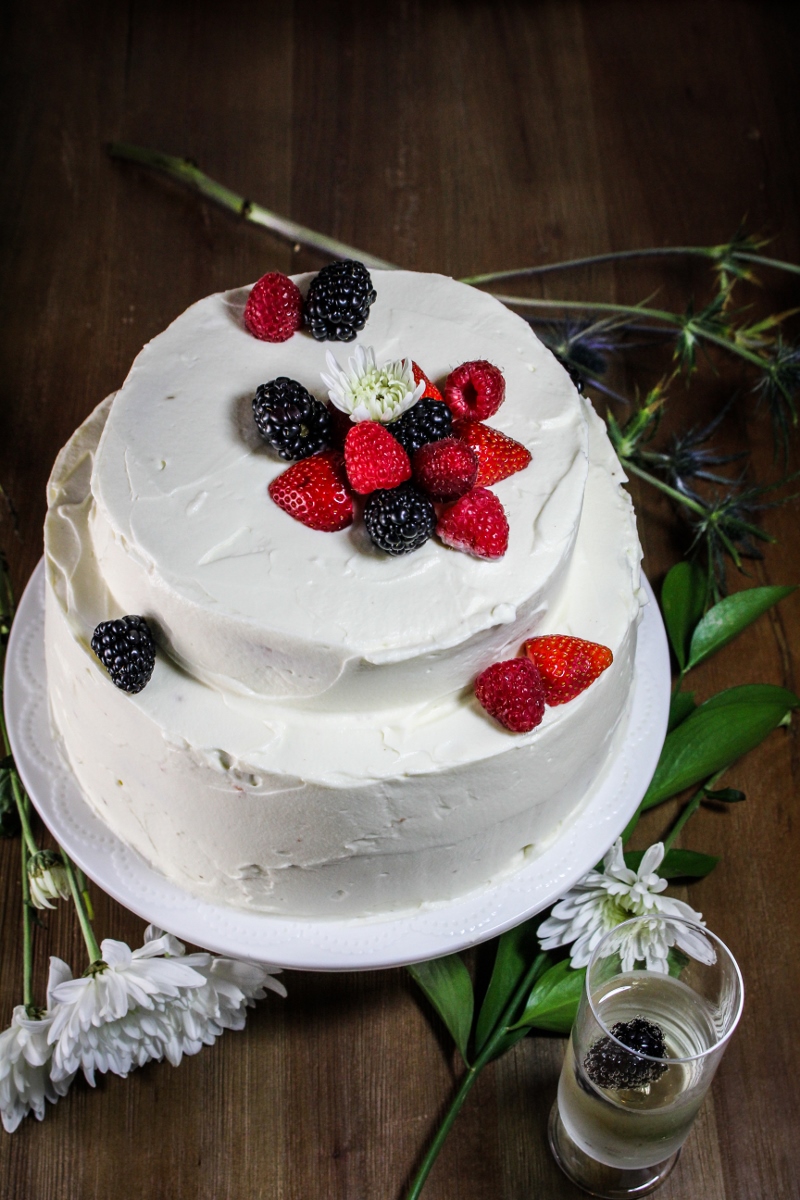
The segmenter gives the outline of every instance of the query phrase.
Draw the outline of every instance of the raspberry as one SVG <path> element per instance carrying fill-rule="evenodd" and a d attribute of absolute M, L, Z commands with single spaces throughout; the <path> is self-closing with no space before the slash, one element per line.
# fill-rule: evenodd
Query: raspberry
<path fill-rule="evenodd" d="M 369 273 L 363 264 L 354 260 L 345 260 L 332 263 L 321 269 L 310 284 L 304 307 L 304 317 L 309 331 L 316 340 L 328 340 L 351 341 L 365 325 L 371 305 L 377 297 Z"/>
<path fill-rule="evenodd" d="M 272 272 L 261 277 L 252 288 L 244 310 L 244 325 L 255 338 L 271 342 L 282 342 L 289 339 L 302 325 L 302 312 L 303 300 L 300 291 L 289 277 L 279 272 Z"/>
<path fill-rule="evenodd" d="M 412 371 L 415 385 L 424 380 L 426 387 L 420 399 L 433 399 L 439 401 L 443 399 L 440 391 L 430 380 L 418 365 L 412 361 Z"/>
<path fill-rule="evenodd" d="M 329 450 L 304 459 L 294 464 L 271 482 L 267 490 L 274 502 L 291 516 L 312 529 L 328 532 L 338 531 L 350 525 L 353 519 L 353 504 L 345 473 L 343 455 L 337 451 Z"/>
<path fill-rule="evenodd" d="M 436 522 L 435 511 L 431 502 L 408 481 L 393 489 L 374 491 L 367 499 L 364 510 L 364 521 L 370 537 L 376 545 L 387 553 L 396 556 L 411 552 L 421 547 L 433 532 Z"/>
<path fill-rule="evenodd" d="M 522 649 L 537 666 L 543 681 L 547 705 L 553 706 L 565 703 L 573 699 L 595 681 L 599 676 L 613 661 L 612 651 L 603 645 L 566 635 L 546 635 L 526 640 Z"/>
<path fill-rule="evenodd" d="M 476 421 L 463 420 L 455 423 L 453 431 L 455 436 L 470 446 L 477 456 L 479 464 L 478 473 L 476 482 L 478 486 L 488 486 L 525 468 L 531 462 L 531 455 L 525 446 L 496 429 Z"/>
<path fill-rule="evenodd" d="M 403 448 L 381 423 L 370 421 L 363 421 L 352 426 L 347 434 L 344 445 L 344 460 L 350 484 L 355 491 L 363 495 L 371 493 L 378 489 L 392 489 L 411 477 L 411 466 L 408 456 Z"/>
<path fill-rule="evenodd" d="M 155 664 L 156 645 L 146 620 L 139 615 L 126 615 L 119 619 L 102 622 L 95 628 L 91 643 L 92 649 L 108 672 L 115 686 L 131 694 L 139 693 L 150 680 Z"/>
<path fill-rule="evenodd" d="M 502 504 L 493 493 L 482 487 L 476 487 L 442 512 L 436 530 L 439 537 L 447 545 L 485 559 L 498 559 L 505 554 L 508 543 L 509 526 Z"/>
<path fill-rule="evenodd" d="M 447 405 L 441 400 L 423 397 L 414 405 L 397 419 L 386 427 L 405 449 L 410 458 L 425 444 L 450 436 L 452 428 L 452 415 Z"/>
<path fill-rule="evenodd" d="M 505 381 L 501 370 L 485 360 L 478 360 L 463 364 L 450 373 L 444 386 L 444 398 L 455 418 L 482 421 L 496 413 L 505 398 Z"/>
<path fill-rule="evenodd" d="M 544 714 L 544 692 L 539 673 L 534 664 L 524 657 L 493 664 L 481 673 L 475 681 L 475 694 L 478 701 L 489 714 L 511 731 L 521 733 L 528 732 L 540 724 Z"/>
<path fill-rule="evenodd" d="M 630 1053 L 608 1037 L 601 1038 L 591 1046 L 584 1060 L 584 1067 L 589 1078 L 600 1087 L 614 1090 L 641 1087 L 657 1081 L 667 1071 L 667 1065 L 640 1058 L 636 1054 L 648 1055 L 650 1059 L 664 1058 L 666 1051 L 666 1043 L 663 1031 L 659 1025 L 645 1017 L 635 1017 L 629 1021 L 617 1023 L 610 1028 L 612 1036 L 636 1053 Z"/>
<path fill-rule="evenodd" d="M 279 377 L 258 387 L 253 402 L 254 419 L 261 435 L 284 460 L 302 459 L 318 452 L 331 442 L 331 418 L 325 405 L 315 398 L 297 381 L 284 377 Z"/>
<path fill-rule="evenodd" d="M 453 501 L 468 492 L 475 484 L 478 472 L 478 459 L 470 447 L 455 438 L 446 438 L 423 446 L 414 455 L 412 466 L 415 480 L 419 486 L 436 500 Z"/>

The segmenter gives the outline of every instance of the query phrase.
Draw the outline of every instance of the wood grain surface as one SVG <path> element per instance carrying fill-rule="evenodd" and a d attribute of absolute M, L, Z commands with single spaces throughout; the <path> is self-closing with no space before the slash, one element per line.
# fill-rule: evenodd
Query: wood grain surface
<path fill-rule="evenodd" d="M 746 219 L 748 230 L 774 235 L 771 253 L 800 262 L 796 6 L 728 0 L 396 0 L 391 4 L 302 0 L 215 2 L 31 0 L 4 5 L 0 14 L 2 89 L 0 482 L 16 509 L 18 533 L 5 521 L 4 538 L 18 592 L 40 556 L 45 482 L 58 449 L 97 402 L 121 383 L 140 346 L 197 298 L 274 270 L 306 270 L 323 262 L 244 225 L 160 178 L 108 160 L 103 144 L 117 138 L 193 157 L 214 177 L 283 214 L 407 267 L 461 275 L 627 247 L 722 242 Z M 94 1091 L 80 1081 L 40 1124 L 28 1119 L 14 1136 L 0 1134 L 0 1193 L 15 1200 L 397 1199 L 452 1089 L 459 1070 L 404 971 L 338 975 L 288 974 L 289 999 L 269 998 L 252 1013 L 244 1033 L 229 1033 L 177 1069 L 154 1063 L 125 1080 L 104 1076 Z M 683 845 L 722 855 L 722 864 L 689 895 L 743 964 L 747 1009 L 678 1167 L 661 1192 L 662 1200 L 796 1198 L 800 1096 L 800 1004 L 796 730 L 779 730 L 728 777 L 749 799 L 723 813 L 702 811 L 687 829 Z M 527 1038 L 479 1079 L 430 1178 L 425 1200 L 524 1200 L 578 1197 L 548 1156 L 544 1131 L 564 1048 L 559 1038 Z M 696 673 L 700 694 L 745 681 L 798 685 L 793 657 L 800 621 L 800 598 L 794 596 Z M 551 276 L 530 287 L 532 295 L 641 299 L 659 289 L 659 302 L 680 307 L 704 279 L 694 267 L 641 264 Z M 21 998 L 20 898 L 17 843 L 1 844 L 0 1028 Z M 634 488 L 648 574 L 657 585 L 685 547 L 669 504 Z M 753 572 L 764 583 L 800 582 L 797 504 L 764 512 L 764 525 L 779 540 Z M 61 905 L 37 934 L 37 981 L 42 987 L 49 952 L 80 968 L 84 953 L 69 905 Z M 744 403 L 731 422 L 730 447 L 753 449 L 756 476 L 774 473 L 769 432 Z M 736 382 L 724 374 L 676 400 L 670 421 L 683 426 L 712 414 Z M 140 944 L 142 922 L 96 893 L 97 933 Z M 762 302 L 786 309 L 799 302 L 791 277 L 768 276 Z M 664 828 L 663 808 L 639 830 L 643 846 Z"/>

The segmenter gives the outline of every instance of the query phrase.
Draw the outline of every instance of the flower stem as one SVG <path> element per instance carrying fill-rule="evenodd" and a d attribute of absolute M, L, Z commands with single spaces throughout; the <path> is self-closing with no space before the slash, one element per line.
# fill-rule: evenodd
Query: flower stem
<path fill-rule="evenodd" d="M 83 899 L 76 875 L 76 871 L 69 857 L 63 848 L 59 847 L 64 863 L 72 896 L 74 902 L 90 961 L 90 966 L 102 961 L 102 957 Z"/>
<path fill-rule="evenodd" d="M 426 1180 L 460 1109 L 483 1067 L 494 1057 L 513 1022 L 522 1003 L 526 1001 L 531 988 L 548 961 L 548 956 L 540 952 L 529 967 L 500 1017 L 489 1039 L 463 1077 L 432 1142 L 422 1161 L 406 1196 L 406 1200 L 418 1200 Z"/>
<path fill-rule="evenodd" d="M 368 267 L 379 269 L 395 269 L 395 264 L 366 253 L 348 244 L 326 236 L 290 220 L 247 199 L 207 176 L 190 160 L 169 155 L 149 149 L 125 143 L 111 143 L 107 148 L 111 157 L 160 171 L 176 181 L 192 189 L 248 222 L 266 228 L 291 243 L 298 243 L 336 259 L 356 258 Z"/>
<path fill-rule="evenodd" d="M 706 516 L 705 509 L 690 497 L 672 487 L 648 472 L 640 468 L 626 458 L 622 461 L 625 469 L 636 475 L 661 491 L 675 501 L 689 508 L 700 516 Z"/>
<path fill-rule="evenodd" d="M 24 836 L 21 840 L 21 875 L 22 897 L 23 949 L 23 1004 L 30 1017 L 34 1009 L 32 983 L 32 932 L 30 890 L 28 871 L 28 850 L 27 841 Z"/>
<path fill-rule="evenodd" d="M 664 840 L 665 855 L 674 844 L 677 838 L 688 821 L 699 808 L 707 789 L 713 787 L 727 768 L 724 768 L 704 782 L 691 798 L 685 807 L 668 835 Z"/>

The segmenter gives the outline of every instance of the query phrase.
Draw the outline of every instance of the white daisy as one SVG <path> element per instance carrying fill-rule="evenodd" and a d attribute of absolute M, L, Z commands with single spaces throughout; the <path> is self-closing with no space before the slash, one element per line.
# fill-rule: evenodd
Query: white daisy
<path fill-rule="evenodd" d="M 46 1011 L 37 1016 L 30 1016 L 22 1004 L 14 1008 L 11 1026 L 0 1034 L 0 1118 L 7 1132 L 13 1132 L 30 1112 L 41 1122 L 45 1114 L 45 1100 L 54 1103 L 66 1093 L 74 1075 L 68 1075 L 55 1082 L 50 1075 L 52 1047 L 47 1038 L 53 1021 L 53 1012 Z M 48 989 L 48 1000 L 53 988 L 65 978 L 60 960 L 55 960 L 56 965 L 51 967 Z"/>
<path fill-rule="evenodd" d="M 69 879 L 61 855 L 53 851 L 43 849 L 30 857 L 27 868 L 31 902 L 37 908 L 55 908 L 51 901 L 59 898 L 68 899 L 70 895 Z"/>
<path fill-rule="evenodd" d="M 570 962 L 574 968 L 586 966 L 596 945 L 611 929 L 635 916 L 654 918 L 621 935 L 619 949 L 624 970 L 631 970 L 635 961 L 645 961 L 648 970 L 666 973 L 668 969 L 667 955 L 670 947 L 676 945 L 704 962 L 714 962 L 714 951 L 706 937 L 680 924 L 671 924 L 658 918 L 673 917 L 703 925 L 702 917 L 685 902 L 661 895 L 668 885 L 666 880 L 656 873 L 666 851 L 662 843 L 653 844 L 645 853 L 637 872 L 625 865 L 621 838 L 617 840 L 605 857 L 602 872 L 592 870 L 555 905 L 550 916 L 537 928 L 541 946 L 545 950 L 571 945 Z"/>
<path fill-rule="evenodd" d="M 394 420 L 414 405 L 421 397 L 425 389 L 424 379 L 415 385 L 411 360 L 407 359 L 387 363 L 379 367 L 376 362 L 374 350 L 358 345 L 349 361 L 347 370 L 341 367 L 329 350 L 325 357 L 330 374 L 321 376 L 332 404 L 345 413 L 355 422 L 370 420 L 386 424 Z"/>

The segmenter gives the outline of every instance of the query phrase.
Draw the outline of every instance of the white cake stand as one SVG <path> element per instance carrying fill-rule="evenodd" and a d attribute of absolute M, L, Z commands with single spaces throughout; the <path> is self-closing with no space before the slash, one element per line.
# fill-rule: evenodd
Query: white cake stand
<path fill-rule="evenodd" d="M 44 649 L 44 561 L 35 570 L 21 601 L 8 646 L 5 686 L 7 720 L 14 757 L 28 792 L 49 830 L 77 864 L 105 891 L 131 911 L 193 944 L 227 955 L 299 969 L 346 970 L 385 968 L 445 955 L 492 938 L 552 904 L 601 858 L 635 811 L 655 769 L 666 730 L 670 684 L 669 656 L 663 623 L 650 589 L 639 633 L 631 711 L 624 740 L 603 776 L 595 782 L 581 805 L 540 855 L 491 885 L 461 897 L 380 918 L 336 920 L 294 918 L 250 912 L 208 903 L 170 881 L 111 831 L 85 799 L 52 734 L 48 713 Z"/>

